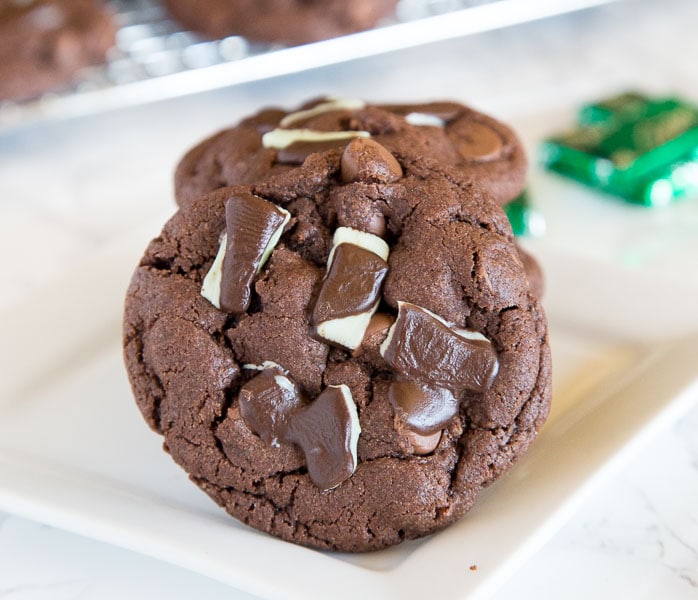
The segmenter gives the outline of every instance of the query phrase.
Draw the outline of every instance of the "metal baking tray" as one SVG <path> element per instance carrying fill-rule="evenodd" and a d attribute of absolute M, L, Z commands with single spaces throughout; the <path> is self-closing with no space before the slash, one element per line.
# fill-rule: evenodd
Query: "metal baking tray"
<path fill-rule="evenodd" d="M 170 18 L 157 0 L 111 0 L 110 4 L 118 27 L 115 46 L 110 52 L 105 65 L 83 69 L 73 87 L 59 93 L 50 93 L 32 101 L 20 103 L 0 101 L 0 131 L 46 120 L 71 118 L 239 84 L 371 56 L 386 52 L 491 30 L 608 3 L 613 0 L 441 0 L 400 0 L 394 16 L 371 30 L 314 43 L 291 47 L 256 43 L 237 35 L 218 40 L 209 40 L 185 30 Z"/>

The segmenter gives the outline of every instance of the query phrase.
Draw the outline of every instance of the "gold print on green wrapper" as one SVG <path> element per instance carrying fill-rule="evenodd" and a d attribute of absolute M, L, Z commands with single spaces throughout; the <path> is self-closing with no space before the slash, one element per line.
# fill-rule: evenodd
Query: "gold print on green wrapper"
<path fill-rule="evenodd" d="M 649 151 L 685 133 L 690 129 L 697 126 L 696 113 L 685 108 L 680 107 L 670 112 L 662 113 L 651 118 L 639 121 L 633 131 L 633 138 L 634 146 L 640 151 Z"/>

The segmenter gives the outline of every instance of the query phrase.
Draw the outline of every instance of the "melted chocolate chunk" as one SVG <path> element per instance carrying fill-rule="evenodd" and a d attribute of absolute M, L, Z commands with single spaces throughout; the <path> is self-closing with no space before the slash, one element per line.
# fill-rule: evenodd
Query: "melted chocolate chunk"
<path fill-rule="evenodd" d="M 336 247 L 333 254 L 333 259 L 316 301 L 312 317 L 312 324 L 317 325 L 323 322 L 364 313 L 372 310 L 379 298 L 382 284 L 388 270 L 387 262 L 372 252 L 353 244 L 343 243 Z"/>
<path fill-rule="evenodd" d="M 410 380 L 427 382 L 433 385 L 449 389 L 457 393 L 466 390 L 476 392 L 483 392 L 491 386 L 498 370 L 497 354 L 489 341 L 477 334 L 475 340 L 465 336 L 469 333 L 452 329 L 430 312 L 418 306 L 405 302 L 400 302 L 398 317 L 381 348 L 381 353 L 390 366 Z"/>
<path fill-rule="evenodd" d="M 240 413 L 249 428 L 268 444 L 277 447 L 286 434 L 289 419 L 294 412 L 302 406 L 302 400 L 294 383 L 278 368 L 268 368 L 242 386 L 238 397 Z"/>
<path fill-rule="evenodd" d="M 342 181 L 346 183 L 360 181 L 382 183 L 392 183 L 401 178 L 403 173 L 402 168 L 396 159 L 384 146 L 369 138 L 358 138 L 351 141 L 344 151 L 341 161 L 341 173 Z"/>
<path fill-rule="evenodd" d="M 309 475 L 315 485 L 326 490 L 337 486 L 351 476 L 356 468 L 357 462 L 356 452 L 360 427 L 356 410 L 349 388 L 344 385 L 327 387 L 316 399 L 313 403 L 298 410 L 290 421 L 285 439 L 296 444 L 304 451 Z"/>
<path fill-rule="evenodd" d="M 389 389 L 388 398 L 394 409 L 398 420 L 408 429 L 422 435 L 431 435 L 441 430 L 458 412 L 459 402 L 452 392 L 446 389 L 412 381 L 399 380 L 392 382 Z"/>
<path fill-rule="evenodd" d="M 360 428 L 357 411 L 350 390 L 346 385 L 328 386 L 312 404 L 304 404 L 297 388 L 278 366 L 271 366 L 242 386 L 238 397 L 240 414 L 250 430 L 271 446 L 279 447 L 280 443 L 295 444 L 304 452 L 309 475 L 314 484 L 322 489 L 334 488 L 352 475 L 357 465 L 357 447 Z"/>
<path fill-rule="evenodd" d="M 343 98 L 323 98 L 316 102 L 308 104 L 300 110 L 288 114 L 281 120 L 280 125 L 283 127 L 304 128 L 308 122 L 312 122 L 315 118 L 331 113 L 338 116 L 351 113 L 351 111 L 363 109 L 366 105 L 365 101 L 359 99 Z"/>
<path fill-rule="evenodd" d="M 226 203 L 227 245 L 222 270 L 220 297 L 220 306 L 223 311 L 230 313 L 244 313 L 250 304 L 252 282 L 276 242 L 289 216 L 287 212 L 271 203 L 248 192 L 231 196 Z"/>

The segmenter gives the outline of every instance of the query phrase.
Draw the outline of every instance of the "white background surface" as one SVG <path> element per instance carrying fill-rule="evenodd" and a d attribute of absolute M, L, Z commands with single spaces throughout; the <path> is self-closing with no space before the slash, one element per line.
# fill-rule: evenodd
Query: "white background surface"
<path fill-rule="evenodd" d="M 4 257 L 0 307 L 7 307 L 38 291 L 87 254 L 94 253 L 126 230 L 172 209 L 171 174 L 179 155 L 201 137 L 268 103 L 292 106 L 309 97 L 327 93 L 387 100 L 448 97 L 459 99 L 499 115 L 516 126 L 530 114 L 550 112 L 550 132 L 565 120 L 558 108 L 633 87 L 660 93 L 678 93 L 698 101 L 698 71 L 693 60 L 698 48 L 693 29 L 698 21 L 698 6 L 691 0 L 659 2 L 647 0 L 619 4 L 580 14 L 269 81 L 89 119 L 39 127 L 0 137 L 0 251 Z M 496 598 L 696 598 L 698 594 L 698 412 L 696 408 L 638 454 L 497 594 Z M 225 586 L 163 563 L 8 515 L 0 519 L 0 599 L 161 597 L 247 598 Z M 698 210 L 693 202 L 660 213 L 640 213 L 622 205 L 617 214 L 628 214 L 627 227 L 593 230 L 593 209 L 577 206 L 566 185 L 533 171 L 532 181 L 543 194 L 535 199 L 556 224 L 569 211 L 569 221 L 581 227 L 550 231 L 548 242 L 604 260 L 632 262 L 638 276 L 662 272 L 674 282 L 683 278 L 678 265 L 690 265 L 698 255 Z M 691 307 L 691 297 L 675 299 L 679 307 Z"/>

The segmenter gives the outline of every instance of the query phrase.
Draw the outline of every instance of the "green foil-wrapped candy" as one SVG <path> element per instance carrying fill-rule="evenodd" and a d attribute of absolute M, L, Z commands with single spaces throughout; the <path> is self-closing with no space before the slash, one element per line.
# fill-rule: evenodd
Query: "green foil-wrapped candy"
<path fill-rule="evenodd" d="M 543 162 L 551 169 L 635 203 L 650 206 L 662 206 L 680 198 L 698 195 L 698 107 L 674 98 L 652 99 L 633 93 L 629 93 L 583 107 L 579 115 L 579 125 L 576 130 L 545 140 L 542 150 Z"/>
<path fill-rule="evenodd" d="M 521 192 L 523 193 L 503 207 L 510 222 L 515 236 L 530 236 L 537 237 L 544 234 L 546 227 L 545 220 L 542 214 L 531 205 L 527 191 Z"/>

